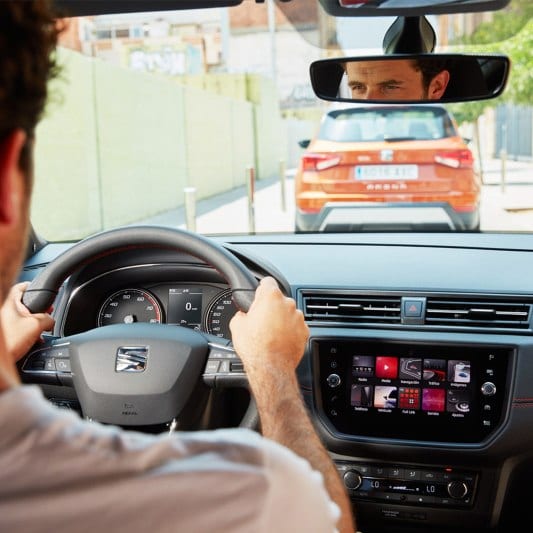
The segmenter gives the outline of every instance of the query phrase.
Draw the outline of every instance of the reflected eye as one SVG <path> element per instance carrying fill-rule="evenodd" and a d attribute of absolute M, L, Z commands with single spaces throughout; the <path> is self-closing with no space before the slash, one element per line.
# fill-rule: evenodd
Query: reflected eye
<path fill-rule="evenodd" d="M 397 84 L 388 84 L 383 87 L 383 92 L 386 93 L 395 91 L 401 89 L 401 86 Z"/>
<path fill-rule="evenodd" d="M 351 84 L 350 87 L 351 91 L 354 92 L 365 92 L 366 88 L 363 84 Z"/>

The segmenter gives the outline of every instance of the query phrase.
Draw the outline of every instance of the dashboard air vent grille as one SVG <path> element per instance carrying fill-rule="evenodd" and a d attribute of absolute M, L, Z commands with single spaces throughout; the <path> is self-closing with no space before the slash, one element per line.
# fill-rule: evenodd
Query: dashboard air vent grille
<path fill-rule="evenodd" d="M 531 304 L 527 303 L 515 303 L 480 300 L 461 299 L 427 298 L 425 322 L 427 325 L 450 326 L 461 326 L 483 328 L 526 329 L 530 328 Z"/>
<path fill-rule="evenodd" d="M 304 295 L 303 299 L 305 319 L 315 321 L 340 322 L 344 323 L 401 324 L 401 297 L 363 296 L 347 296 L 327 294 L 322 295 L 314 294 L 312 295 Z"/>

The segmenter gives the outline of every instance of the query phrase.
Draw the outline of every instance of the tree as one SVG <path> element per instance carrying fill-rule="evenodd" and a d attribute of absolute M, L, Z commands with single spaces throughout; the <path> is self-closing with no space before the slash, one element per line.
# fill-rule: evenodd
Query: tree
<path fill-rule="evenodd" d="M 478 119 L 484 113 L 487 108 L 499 105 L 502 101 L 520 105 L 531 105 L 531 96 L 533 92 L 533 56 L 530 52 L 533 48 L 533 2 L 529 0 L 512 0 L 511 4 L 505 9 L 494 14 L 492 20 L 480 24 L 470 36 L 462 38 L 458 51 L 468 53 L 491 53 L 508 55 L 511 61 L 511 68 L 507 85 L 504 92 L 500 98 L 471 102 L 454 104 L 450 106 L 450 110 L 459 124 L 470 123 L 474 125 L 474 140 L 479 156 L 480 170 L 483 177 L 479 123 Z"/>
<path fill-rule="evenodd" d="M 511 74 L 505 91 L 502 96 L 503 100 L 517 104 L 530 105 L 533 92 L 533 78 L 531 74 L 533 67 L 533 56 L 531 52 L 533 45 L 533 2 L 529 0 L 513 0 L 509 6 L 500 12 L 495 13 L 491 21 L 480 24 L 470 36 L 462 37 L 460 41 L 460 50 L 465 52 L 496 53 L 508 55 L 511 60 Z M 463 116 L 472 120 L 478 113 L 482 113 L 485 107 L 497 105 L 500 101 L 486 100 L 484 105 L 474 106 L 470 104 L 459 107 L 455 110 L 457 117 Z"/>

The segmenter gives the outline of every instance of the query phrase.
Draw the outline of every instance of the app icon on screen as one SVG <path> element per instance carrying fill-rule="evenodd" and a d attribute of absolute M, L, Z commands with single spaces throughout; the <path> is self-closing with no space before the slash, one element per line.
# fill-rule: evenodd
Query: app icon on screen
<path fill-rule="evenodd" d="M 424 359 L 423 364 L 423 379 L 427 381 L 436 381 L 441 382 L 446 381 L 446 361 L 443 359 Z"/>
<path fill-rule="evenodd" d="M 357 407 L 372 407 L 373 399 L 372 397 L 373 393 L 373 386 L 352 385 L 351 392 L 351 405 Z"/>
<path fill-rule="evenodd" d="M 397 393 L 398 395 L 397 387 L 385 386 L 375 386 L 374 401 L 374 406 L 377 408 L 395 408 L 397 405 Z"/>
<path fill-rule="evenodd" d="M 434 389 L 424 388 L 422 394 L 422 409 L 425 411 L 432 411 L 441 412 L 445 410 L 445 389 Z"/>
<path fill-rule="evenodd" d="M 421 358 L 401 358 L 400 361 L 399 377 L 402 379 L 412 379 L 420 380 L 422 377 L 422 362 Z"/>
<path fill-rule="evenodd" d="M 376 356 L 376 377 L 381 378 L 393 379 L 397 377 L 398 373 L 398 357 L 382 356 Z"/>
<path fill-rule="evenodd" d="M 374 356 L 354 355 L 352 359 L 352 377 L 370 377 L 374 376 L 375 359 Z"/>
<path fill-rule="evenodd" d="M 448 412 L 457 413 L 466 413 L 470 412 L 470 395 L 469 391 L 465 390 L 447 390 L 447 401 L 446 408 Z"/>
<path fill-rule="evenodd" d="M 414 387 L 399 387 L 399 394 L 398 405 L 400 409 L 419 409 L 420 405 L 421 389 Z"/>
<path fill-rule="evenodd" d="M 448 363 L 448 380 L 452 382 L 459 383 L 470 383 L 470 362 L 463 360 L 450 360 Z"/>

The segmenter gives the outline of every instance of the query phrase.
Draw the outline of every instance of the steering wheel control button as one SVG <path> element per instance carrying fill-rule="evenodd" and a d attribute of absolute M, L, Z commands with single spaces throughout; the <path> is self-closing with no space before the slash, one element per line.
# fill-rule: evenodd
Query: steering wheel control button
<path fill-rule="evenodd" d="M 244 366 L 242 362 L 241 361 L 233 362 L 234 361 L 230 362 L 230 372 L 233 373 L 244 373 Z"/>
<path fill-rule="evenodd" d="M 482 384 L 481 389 L 481 393 L 485 396 L 492 396 L 496 394 L 496 387 L 494 383 L 490 382 L 486 382 Z"/>
<path fill-rule="evenodd" d="M 36 371 L 45 370 L 46 360 L 42 358 L 38 357 L 33 357 L 26 366 L 25 369 L 29 370 L 30 371 Z"/>
<path fill-rule="evenodd" d="M 57 359 L 55 363 L 56 368 L 58 372 L 66 372 L 70 373 L 71 371 L 71 367 L 70 360 L 66 358 L 61 358 L 63 359 Z"/>
<path fill-rule="evenodd" d="M 218 360 L 210 360 L 209 362 L 208 360 L 205 369 L 205 374 L 215 374 L 219 371 L 220 361 Z"/>
<path fill-rule="evenodd" d="M 210 351 L 204 371 L 203 376 L 204 382 L 210 386 L 234 386 L 245 378 L 245 373 L 244 366 L 234 350 L 230 347 L 222 347 L 216 344 L 210 345 Z"/>
<path fill-rule="evenodd" d="M 330 374 L 327 378 L 327 382 L 329 386 L 329 387 L 334 388 L 338 387 L 341 383 L 341 379 L 338 374 Z"/>

